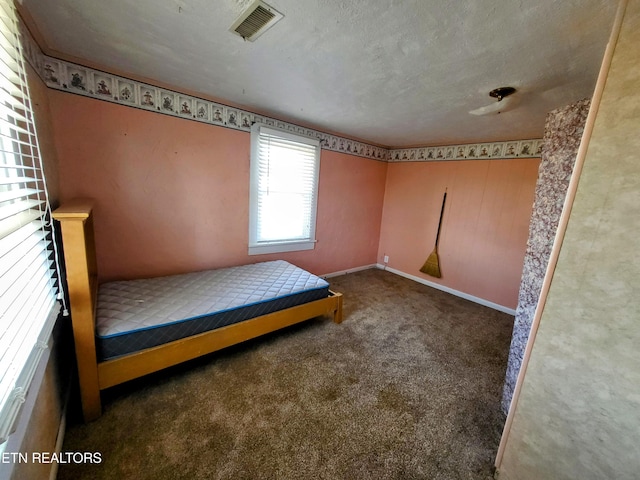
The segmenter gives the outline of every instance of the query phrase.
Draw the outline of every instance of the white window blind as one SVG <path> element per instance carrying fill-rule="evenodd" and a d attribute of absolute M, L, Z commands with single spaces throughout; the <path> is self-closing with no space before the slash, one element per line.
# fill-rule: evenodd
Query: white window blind
<path fill-rule="evenodd" d="M 249 254 L 270 253 L 310 249 L 314 248 L 319 167 L 319 141 L 257 124 L 253 126 L 252 133 Z"/>
<path fill-rule="evenodd" d="M 0 0 L 0 311 L 0 444 L 4 443 L 14 427 L 30 383 L 48 340 L 59 310 L 56 281 L 50 214 L 27 83 L 17 15 L 12 0 Z"/>

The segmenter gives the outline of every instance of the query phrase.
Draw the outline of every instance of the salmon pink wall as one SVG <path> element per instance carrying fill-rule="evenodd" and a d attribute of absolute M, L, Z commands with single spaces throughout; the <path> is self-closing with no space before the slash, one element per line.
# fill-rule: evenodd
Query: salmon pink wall
<path fill-rule="evenodd" d="M 379 237 L 387 164 L 336 152 L 322 151 L 318 203 L 317 244 L 314 250 L 284 254 L 251 256 L 247 254 L 248 222 L 250 134 L 50 90 L 50 104 L 59 161 L 61 203 L 77 196 L 95 198 L 95 224 L 99 271 L 102 279 L 136 278 L 227 266 L 283 258 L 319 275 L 375 263 Z"/>
<path fill-rule="evenodd" d="M 481 160 L 450 162 L 421 162 L 393 163 L 389 164 L 378 257 L 378 262 L 382 264 L 384 255 L 389 257 L 388 267 L 511 309 L 516 308 L 539 163 L 539 159 L 512 159 L 508 160 Z M 443 197 L 446 188 L 447 198 L 438 248 L 442 279 L 431 277 L 419 271 L 433 249 Z"/>
<path fill-rule="evenodd" d="M 58 164 L 57 156 L 52 129 L 51 114 L 49 104 L 49 93 L 50 91 L 30 65 L 26 63 L 29 86 L 29 91 L 33 113 L 35 121 L 39 148 L 47 187 L 47 191 L 50 203 L 54 208 L 58 205 L 59 191 Z"/>
<path fill-rule="evenodd" d="M 380 263 L 387 254 L 390 268 L 511 309 L 516 307 L 539 159 L 480 160 L 453 162 L 417 162 L 385 163 L 323 149 L 321 158 L 316 249 L 308 251 L 252 256 L 247 255 L 250 134 L 114 104 L 49 89 L 49 102 L 59 166 L 59 194 L 61 202 L 80 196 L 96 199 L 96 241 L 101 279 L 134 278 L 183 272 L 283 258 L 320 275 Z M 448 195 L 439 250 L 443 277 L 437 280 L 418 271 L 433 248 L 442 196 L 446 187 Z"/>

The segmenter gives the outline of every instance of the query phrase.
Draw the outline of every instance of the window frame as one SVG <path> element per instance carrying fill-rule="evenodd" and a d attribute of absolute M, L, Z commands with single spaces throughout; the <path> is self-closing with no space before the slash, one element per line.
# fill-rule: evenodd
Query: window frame
<path fill-rule="evenodd" d="M 300 135 L 271 126 L 260 123 L 253 123 L 251 130 L 250 177 L 249 226 L 248 255 L 255 255 L 310 250 L 314 249 L 317 242 L 316 236 L 317 210 L 319 183 L 320 161 L 320 143 L 318 139 Z M 260 195 L 258 190 L 259 178 L 259 142 L 262 133 L 272 135 L 290 141 L 310 146 L 315 149 L 314 162 L 312 201 L 310 207 L 310 229 L 308 238 L 299 239 L 268 241 L 258 239 L 258 218 L 259 214 L 258 207 Z"/>
<path fill-rule="evenodd" d="M 9 286 L 0 291 L 1 312 L 6 320 L 0 327 L 0 403 L 0 454 L 4 450 L 20 419 L 23 407 L 42 358 L 48 355 L 51 333 L 61 307 L 60 300 L 63 296 L 59 289 L 59 275 L 54 231 L 29 88 L 18 17 L 12 0 L 0 0 L 0 14 L 2 18 L 2 40 L 0 44 L 0 91 L 1 95 L 0 134 L 0 153 L 1 187 L 0 241 L 3 247 L 0 251 L 2 267 L 0 274 Z"/>

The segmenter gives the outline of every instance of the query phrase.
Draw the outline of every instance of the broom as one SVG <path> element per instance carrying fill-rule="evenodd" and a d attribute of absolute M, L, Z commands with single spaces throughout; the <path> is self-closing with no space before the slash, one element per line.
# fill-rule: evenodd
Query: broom
<path fill-rule="evenodd" d="M 426 274 L 437 278 L 441 278 L 441 273 L 439 264 L 439 260 L 437 250 L 440 232 L 447 194 L 445 189 L 442 205 L 434 250 L 433 250 L 420 270 L 421 272 Z"/>

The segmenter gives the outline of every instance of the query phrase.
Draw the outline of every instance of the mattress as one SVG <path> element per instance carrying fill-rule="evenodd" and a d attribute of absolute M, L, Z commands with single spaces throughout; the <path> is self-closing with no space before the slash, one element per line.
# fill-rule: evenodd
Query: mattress
<path fill-rule="evenodd" d="M 99 285 L 96 321 L 96 343 L 99 359 L 104 360 L 159 345 L 262 315 L 323 298 L 329 296 L 329 284 L 324 280 L 285 261 L 280 260 L 228 268 L 146 279 L 109 282 Z"/>

